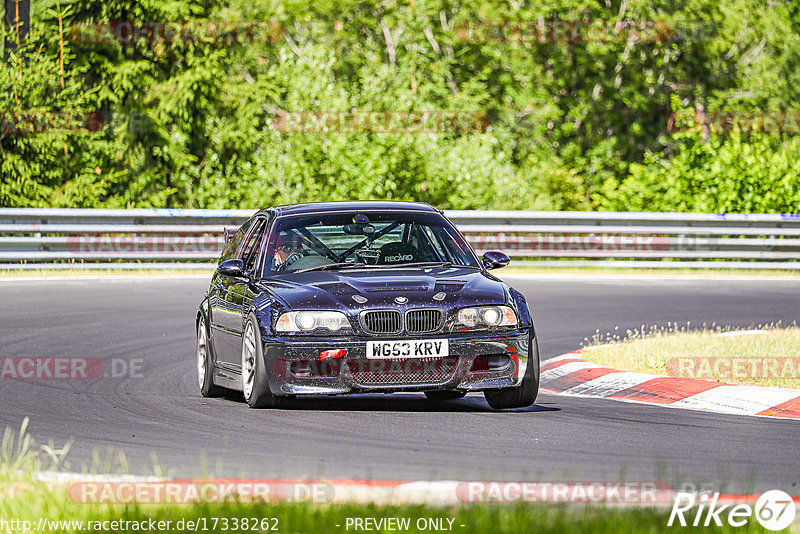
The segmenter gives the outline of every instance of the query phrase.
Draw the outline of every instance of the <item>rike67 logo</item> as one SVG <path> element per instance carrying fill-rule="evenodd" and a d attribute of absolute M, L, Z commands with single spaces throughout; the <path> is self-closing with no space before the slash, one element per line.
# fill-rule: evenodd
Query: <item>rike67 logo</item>
<path fill-rule="evenodd" d="M 723 521 L 727 521 L 730 526 L 739 527 L 746 525 L 753 516 L 766 529 L 774 531 L 782 530 L 788 527 L 794 519 L 796 514 L 796 507 L 792 496 L 780 490 L 770 490 L 761 495 L 756 501 L 754 506 L 747 504 L 720 504 L 720 493 L 714 493 L 709 500 L 709 495 L 698 496 L 692 493 L 677 493 L 668 522 L 668 527 L 676 523 L 681 526 L 723 526 Z"/>

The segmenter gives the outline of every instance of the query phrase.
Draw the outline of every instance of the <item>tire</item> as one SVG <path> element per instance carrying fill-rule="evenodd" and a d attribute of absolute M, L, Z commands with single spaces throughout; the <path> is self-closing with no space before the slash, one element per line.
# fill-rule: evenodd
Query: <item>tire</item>
<path fill-rule="evenodd" d="M 538 341 L 534 336 L 532 342 L 533 351 L 530 355 L 525 375 L 520 386 L 484 391 L 484 395 L 488 404 L 491 408 L 500 410 L 505 409 L 521 408 L 533 405 L 538 395 L 539 385 L 539 360 Z"/>
<path fill-rule="evenodd" d="M 201 316 L 198 323 L 197 338 L 197 373 L 198 383 L 201 393 L 205 397 L 218 397 L 224 394 L 225 389 L 218 386 L 213 383 L 213 375 L 214 363 L 212 359 L 208 335 L 205 322 L 205 318 Z"/>
<path fill-rule="evenodd" d="M 438 401 L 453 400 L 462 398 L 466 395 L 467 391 L 449 390 L 436 390 L 434 391 L 425 391 L 424 393 L 428 400 L 434 401 Z"/>
<path fill-rule="evenodd" d="M 282 397 L 274 395 L 269 388 L 268 379 L 263 356 L 263 346 L 256 317 L 251 314 L 244 326 L 242 346 L 242 388 L 245 400 L 251 408 L 274 408 L 280 405 Z"/>

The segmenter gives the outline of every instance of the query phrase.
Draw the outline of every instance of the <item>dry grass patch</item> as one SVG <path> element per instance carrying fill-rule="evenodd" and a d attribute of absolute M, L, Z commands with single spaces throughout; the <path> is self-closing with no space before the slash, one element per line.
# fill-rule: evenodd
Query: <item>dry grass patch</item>
<path fill-rule="evenodd" d="M 587 339 L 583 356 L 585 360 L 604 366 L 627 371 L 705 379 L 724 383 L 800 389 L 800 328 L 795 324 L 785 328 L 780 325 L 762 325 L 750 330 L 738 330 L 714 326 L 697 330 L 692 329 L 690 324 L 680 326 L 672 324 L 665 328 L 647 327 L 622 333 L 596 334 L 591 340 Z"/>

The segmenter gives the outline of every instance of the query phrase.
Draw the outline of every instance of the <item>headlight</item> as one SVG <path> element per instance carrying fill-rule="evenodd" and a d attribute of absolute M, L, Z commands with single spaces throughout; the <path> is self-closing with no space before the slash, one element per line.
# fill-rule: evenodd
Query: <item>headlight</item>
<path fill-rule="evenodd" d="M 343 313 L 336 311 L 296 311 L 284 313 L 280 316 L 275 327 L 277 332 L 312 332 L 319 329 L 325 329 L 334 332 L 344 329 L 349 329 L 351 326 L 349 321 Z"/>
<path fill-rule="evenodd" d="M 498 327 L 516 326 L 518 323 L 516 314 L 509 306 L 483 306 L 479 307 L 464 308 L 458 311 L 456 315 L 456 324 L 461 325 L 469 329 L 478 329 Z"/>

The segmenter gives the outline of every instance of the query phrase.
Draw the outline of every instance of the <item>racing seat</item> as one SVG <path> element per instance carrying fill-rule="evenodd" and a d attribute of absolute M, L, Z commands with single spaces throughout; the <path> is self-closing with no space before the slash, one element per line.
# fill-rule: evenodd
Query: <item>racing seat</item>
<path fill-rule="evenodd" d="M 392 242 L 384 244 L 380 247 L 379 252 L 378 264 L 397 264 L 410 263 L 418 261 L 418 252 L 416 247 L 400 242 Z"/>

